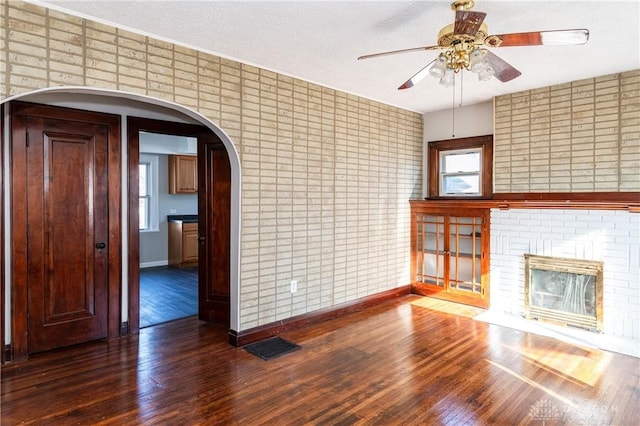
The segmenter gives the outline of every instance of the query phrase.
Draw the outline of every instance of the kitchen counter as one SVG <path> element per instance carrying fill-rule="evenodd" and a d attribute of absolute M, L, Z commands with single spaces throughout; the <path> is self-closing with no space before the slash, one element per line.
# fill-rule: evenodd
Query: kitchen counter
<path fill-rule="evenodd" d="M 168 215 L 167 217 L 167 221 L 170 222 L 191 223 L 198 223 L 198 215 Z"/>
<path fill-rule="evenodd" d="M 167 215 L 168 225 L 168 262 L 170 266 L 181 267 L 190 267 L 198 265 L 199 250 L 198 215 Z"/>

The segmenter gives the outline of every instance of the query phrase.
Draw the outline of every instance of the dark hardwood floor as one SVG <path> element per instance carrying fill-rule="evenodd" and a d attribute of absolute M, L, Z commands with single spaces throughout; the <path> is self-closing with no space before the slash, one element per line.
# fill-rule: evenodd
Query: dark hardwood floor
<path fill-rule="evenodd" d="M 197 424 L 280 425 L 484 425 L 491 424 L 640 425 L 640 359 L 569 344 L 553 339 L 473 320 L 476 309 L 418 296 L 408 296 L 356 313 L 281 335 L 303 347 L 299 350 L 267 362 L 227 343 L 227 329 L 199 321 L 193 317 L 143 329 L 138 336 L 80 346 L 38 355 L 24 362 L 2 366 L 2 424 L 82 425 L 97 424 L 122 425 L 193 425 Z"/>
<path fill-rule="evenodd" d="M 140 328 L 148 327 L 169 321 L 198 314 L 198 268 L 177 268 L 164 266 L 164 267 L 144 268 L 140 270 Z"/>

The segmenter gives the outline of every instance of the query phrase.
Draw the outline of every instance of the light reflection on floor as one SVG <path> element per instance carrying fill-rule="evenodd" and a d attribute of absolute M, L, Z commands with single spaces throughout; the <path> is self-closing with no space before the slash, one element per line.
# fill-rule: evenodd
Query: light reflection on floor
<path fill-rule="evenodd" d="M 539 348 L 534 345 L 511 345 L 500 343 L 501 348 L 516 352 L 522 357 L 523 361 L 536 366 L 581 386 L 594 386 L 604 372 L 612 357 L 612 353 L 604 352 L 575 339 L 567 342 L 573 345 L 575 349 L 571 352 L 561 351 L 553 351 Z M 501 317 L 488 311 L 478 308 L 427 297 L 423 297 L 412 302 L 412 306 L 417 306 L 450 314 L 478 320 L 495 324 L 494 320 Z M 511 318 L 502 318 L 498 325 L 538 334 L 544 334 L 535 332 L 535 328 L 530 325 L 526 328 L 517 326 L 526 320 L 515 321 Z M 544 331 L 544 325 L 534 323 L 533 325 Z M 509 373 L 519 375 L 515 371 Z M 503 368 L 496 364 L 495 366 Z"/>
<path fill-rule="evenodd" d="M 640 344 L 636 341 L 629 339 L 606 335 L 570 327 L 564 327 L 548 323 L 525 319 L 519 316 L 470 306 L 429 297 L 421 297 L 410 303 L 414 306 L 421 307 L 436 311 L 473 319 L 479 321 L 554 338 L 580 347 L 593 348 L 619 353 L 640 358 Z"/>
<path fill-rule="evenodd" d="M 486 311 L 484 309 L 462 304 L 442 300 L 430 297 L 420 297 L 411 303 L 411 305 L 421 307 L 440 312 L 464 317 L 469 318 L 473 318 Z"/>
<path fill-rule="evenodd" d="M 521 317 L 505 313 L 489 310 L 472 317 L 476 320 L 524 331 L 553 338 L 582 347 L 593 348 L 620 353 L 640 358 L 640 346 L 637 341 L 611 336 L 574 328 L 560 326 L 548 323 L 525 319 Z"/>

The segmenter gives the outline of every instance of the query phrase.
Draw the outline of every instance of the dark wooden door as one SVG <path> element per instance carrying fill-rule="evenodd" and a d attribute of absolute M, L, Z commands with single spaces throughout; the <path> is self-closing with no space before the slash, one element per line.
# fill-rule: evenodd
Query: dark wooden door
<path fill-rule="evenodd" d="M 228 326 L 230 319 L 230 201 L 231 193 L 231 176 L 230 165 L 227 152 L 219 138 L 213 133 L 198 135 L 199 205 L 199 319 L 218 322 Z"/>
<path fill-rule="evenodd" d="M 0 139 L 3 143 L 0 143 L 0 243 L 0 329 L 0 363 L 4 364 L 7 361 L 5 347 L 5 318 L 7 311 L 5 307 L 5 272 L 4 268 L 5 258 L 4 245 L 5 247 L 4 218 L 4 171 L 5 164 L 4 160 L 4 136 L 5 122 L 4 118 L 0 118 Z M 5 104 L 0 104 L 0 117 L 5 117 Z"/>
<path fill-rule="evenodd" d="M 27 276 L 28 306 L 28 340 L 29 354 L 108 337 L 108 193 L 108 127 L 103 125 L 37 117 L 26 117 L 27 161 L 26 179 L 27 195 Z"/>

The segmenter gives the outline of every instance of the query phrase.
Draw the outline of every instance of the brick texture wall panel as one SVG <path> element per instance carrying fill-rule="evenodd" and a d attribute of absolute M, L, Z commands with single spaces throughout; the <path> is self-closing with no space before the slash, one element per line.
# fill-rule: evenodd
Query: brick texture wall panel
<path fill-rule="evenodd" d="M 72 85 L 121 90 L 178 103 L 197 111 L 221 127 L 231 138 L 241 158 L 242 184 L 240 330 L 320 309 L 409 283 L 407 248 L 409 244 L 409 200 L 421 195 L 422 117 L 417 114 L 192 49 L 18 1 L 0 2 L 0 41 L 4 47 L 0 64 L 0 93 L 5 97 L 47 87 Z M 298 280 L 298 293 L 289 293 L 290 279 Z"/>
<path fill-rule="evenodd" d="M 494 186 L 496 193 L 522 192 L 607 192 L 640 190 L 640 133 L 640 70 L 636 70 L 610 75 L 496 97 L 494 104 L 495 117 L 494 138 L 495 169 Z"/>

